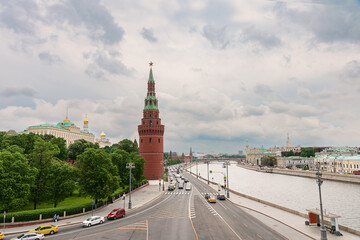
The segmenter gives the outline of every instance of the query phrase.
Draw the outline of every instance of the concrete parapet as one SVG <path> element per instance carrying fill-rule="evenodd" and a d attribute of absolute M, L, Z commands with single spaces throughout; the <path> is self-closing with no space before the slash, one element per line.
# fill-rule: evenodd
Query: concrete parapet
<path fill-rule="evenodd" d="M 360 175 L 354 175 L 342 174 L 336 173 L 322 172 L 322 178 L 325 180 L 337 181 L 342 182 L 352 183 L 356 183 L 360 184 Z M 295 170 L 287 169 L 271 168 L 272 170 L 271 174 L 272 173 L 288 175 L 296 176 L 301 177 L 316 178 L 316 172 L 314 171 Z M 252 170 L 263 172 L 270 172 L 265 170 L 267 169 L 265 168 L 261 169 L 260 167 L 256 166 L 252 166 L 248 165 L 238 164 L 239 167 L 242 167 L 247 169 Z"/>

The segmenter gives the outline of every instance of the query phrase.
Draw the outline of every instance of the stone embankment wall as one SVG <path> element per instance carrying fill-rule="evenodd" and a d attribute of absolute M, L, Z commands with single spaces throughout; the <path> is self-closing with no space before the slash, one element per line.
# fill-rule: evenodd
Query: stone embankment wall
<path fill-rule="evenodd" d="M 239 167 L 242 167 L 251 170 L 259 171 L 264 172 L 269 172 L 279 174 L 290 175 L 295 176 L 312 178 L 316 178 L 316 171 L 293 170 L 288 169 L 270 168 L 261 168 L 257 166 L 246 165 L 242 164 L 238 164 Z M 322 178 L 325 180 L 330 180 L 335 181 L 352 183 L 356 183 L 360 184 L 360 175 L 341 174 L 335 173 L 322 172 Z"/>

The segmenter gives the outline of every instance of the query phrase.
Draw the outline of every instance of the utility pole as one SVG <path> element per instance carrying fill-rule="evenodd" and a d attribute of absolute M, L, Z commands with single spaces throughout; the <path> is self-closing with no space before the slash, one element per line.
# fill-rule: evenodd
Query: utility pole
<path fill-rule="evenodd" d="M 207 182 L 209 186 L 209 161 L 208 160 L 206 161 L 207 165 Z"/>
<path fill-rule="evenodd" d="M 320 230 L 321 234 L 321 240 L 327 240 L 327 236 L 325 227 L 324 226 L 323 211 L 322 202 L 321 189 L 321 185 L 323 182 L 322 178 L 321 180 L 322 174 L 320 171 L 320 163 L 318 163 L 317 166 L 317 171 L 316 176 L 317 174 L 317 181 L 316 179 L 319 189 L 320 206 L 321 216 L 321 226 Z"/>
<path fill-rule="evenodd" d="M 162 176 L 163 180 L 163 183 L 162 190 L 165 191 L 165 186 L 164 173 L 165 169 L 164 166 L 164 162 L 166 166 L 167 160 L 165 160 L 161 162 L 160 164 L 162 165 L 163 171 L 163 178 Z"/>
<path fill-rule="evenodd" d="M 227 198 L 231 197 L 229 195 L 229 178 L 228 171 L 228 167 L 230 164 L 231 163 L 227 160 L 225 163 L 224 161 L 223 168 L 227 167 L 226 168 L 226 173 L 227 171 L 226 176 L 227 174 L 226 179 L 226 184 L 225 189 L 227 189 Z"/>
<path fill-rule="evenodd" d="M 196 161 L 196 169 L 197 179 L 199 177 L 198 172 L 198 161 Z"/>
<path fill-rule="evenodd" d="M 133 163 L 127 163 L 126 166 L 126 168 L 130 169 L 130 178 L 129 193 L 129 202 L 128 209 L 131 209 L 131 204 L 132 206 L 131 199 L 131 169 L 134 168 L 135 168 L 135 164 Z"/>

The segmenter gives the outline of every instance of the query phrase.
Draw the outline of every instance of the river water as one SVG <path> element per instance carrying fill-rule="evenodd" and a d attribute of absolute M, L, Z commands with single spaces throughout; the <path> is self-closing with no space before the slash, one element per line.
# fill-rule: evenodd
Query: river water
<path fill-rule="evenodd" d="M 229 187 L 235 191 L 283 206 L 300 212 L 307 213 L 305 209 L 311 209 L 320 208 L 318 186 L 315 179 L 284 175 L 259 172 L 238 167 L 235 162 L 229 166 Z M 345 183 L 332 181 L 324 181 L 321 188 L 324 211 L 342 216 L 339 219 L 339 224 L 345 225 L 355 229 L 360 230 L 360 184 Z M 215 162 L 209 164 L 209 169 L 214 172 L 209 175 L 210 180 L 219 183 L 224 184 L 224 175 L 221 173 L 226 173 L 226 168 L 222 168 L 222 163 Z M 198 164 L 198 171 L 202 177 L 207 178 L 207 168 L 206 164 Z M 191 172 L 196 173 L 196 168 L 194 165 Z"/>

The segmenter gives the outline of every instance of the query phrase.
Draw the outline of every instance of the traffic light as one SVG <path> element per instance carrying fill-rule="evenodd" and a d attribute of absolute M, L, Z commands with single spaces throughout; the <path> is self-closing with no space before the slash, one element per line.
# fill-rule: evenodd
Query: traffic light
<path fill-rule="evenodd" d="M 211 170 L 208 172 L 213 173 L 213 171 Z"/>

